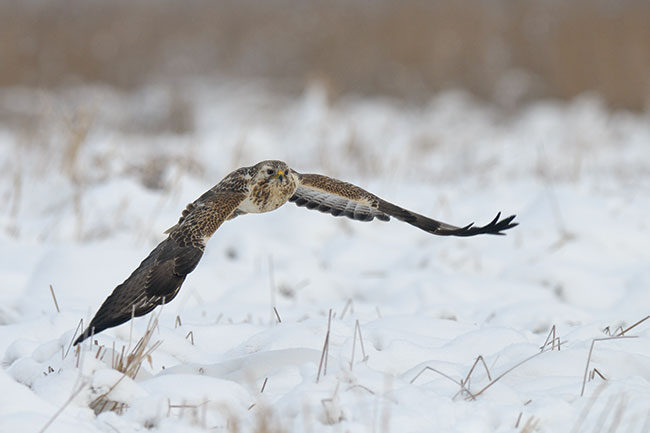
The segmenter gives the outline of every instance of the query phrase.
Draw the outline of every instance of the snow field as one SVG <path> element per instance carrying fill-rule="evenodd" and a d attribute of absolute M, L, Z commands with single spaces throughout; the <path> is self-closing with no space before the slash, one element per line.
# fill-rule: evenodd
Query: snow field
<path fill-rule="evenodd" d="M 0 212 L 0 431 L 45 431 L 403 432 L 650 432 L 650 319 L 627 330 L 650 314 L 650 260 L 648 214 L 650 207 L 650 125 L 647 115 L 608 111 L 596 99 L 584 97 L 564 106 L 544 101 L 507 116 L 455 92 L 437 96 L 426 107 L 409 107 L 390 100 L 343 100 L 331 104 L 316 86 L 294 101 L 256 88 L 195 86 L 188 89 L 194 100 L 195 131 L 190 135 L 142 134 L 118 128 L 122 116 L 139 115 L 125 108 L 136 99 L 143 116 L 155 114 L 155 94 L 117 96 L 103 89 L 79 89 L 70 94 L 49 96 L 58 110 L 31 136 L 7 127 L 0 134 L 3 207 Z M 188 277 L 177 299 L 152 314 L 158 321 L 148 346 L 160 342 L 132 379 L 111 368 L 122 352 L 128 353 L 150 325 L 150 315 L 101 333 L 77 352 L 69 347 L 80 319 L 87 323 L 104 299 L 163 238 L 162 232 L 177 221 L 181 209 L 233 169 L 267 159 L 283 159 L 299 171 L 323 173 L 356 183 L 401 206 L 454 224 L 487 223 L 499 211 L 517 214 L 520 225 L 504 237 L 444 238 L 431 236 L 398 221 L 359 223 L 288 205 L 270 214 L 244 216 L 224 224 L 214 235 L 198 268 Z M 79 112 L 95 113 L 82 141 L 71 119 Z M 103 395 L 112 402 L 97 416 L 88 405 Z M 27 108 L 39 98 L 27 92 L 16 95 Z M 626 338 L 597 341 L 623 332 Z M 60 312 L 53 303 L 51 284 Z"/>

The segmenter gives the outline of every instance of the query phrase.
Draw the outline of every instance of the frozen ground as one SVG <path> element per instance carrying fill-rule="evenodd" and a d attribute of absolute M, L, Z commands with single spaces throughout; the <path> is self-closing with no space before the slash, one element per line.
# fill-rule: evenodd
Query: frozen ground
<path fill-rule="evenodd" d="M 256 89 L 236 87 L 194 87 L 185 95 L 192 125 L 187 134 L 161 133 L 127 125 L 132 119 L 155 119 L 175 101 L 154 89 L 126 97 L 100 89 L 80 89 L 55 96 L 15 89 L 0 98 L 18 116 L 36 112 L 38 128 L 0 129 L 0 362 L 0 431 L 94 432 L 171 431 L 262 432 L 650 432 L 650 319 L 623 333 L 627 337 L 596 342 L 588 364 L 590 348 L 595 339 L 618 335 L 650 313 L 650 122 L 648 116 L 606 111 L 595 99 L 582 98 L 567 105 L 540 102 L 514 114 L 498 113 L 457 93 L 442 94 L 425 107 L 407 107 L 388 100 L 343 100 L 331 105 L 316 87 L 294 101 Z M 270 214 L 240 217 L 223 225 L 210 242 L 200 265 L 188 278 L 178 297 L 161 311 L 150 343 L 162 342 L 142 364 L 135 381 L 110 368 L 117 354 L 131 349 L 147 328 L 149 316 L 104 332 L 77 352 L 68 349 L 80 319 L 87 323 L 101 303 L 163 237 L 162 232 L 175 223 L 184 206 L 221 179 L 231 169 L 269 158 L 286 160 L 299 171 L 324 173 L 356 183 L 395 203 L 453 224 L 486 223 L 499 211 L 517 214 L 520 225 L 505 237 L 439 238 L 396 221 L 359 223 L 288 205 Z M 109 402 L 98 416 L 88 405 L 103 394 Z M 327 364 L 320 364 L 331 312 Z M 468 375 L 478 356 L 484 360 Z M 52 285 L 60 313 L 48 286 Z"/>

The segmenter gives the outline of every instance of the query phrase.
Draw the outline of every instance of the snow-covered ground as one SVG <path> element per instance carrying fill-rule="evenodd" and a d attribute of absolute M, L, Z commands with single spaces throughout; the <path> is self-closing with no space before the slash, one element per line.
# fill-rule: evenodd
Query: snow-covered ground
<path fill-rule="evenodd" d="M 296 100 L 241 86 L 197 86 L 186 89 L 193 129 L 185 134 L 143 132 L 123 126 L 128 119 L 154 117 L 171 101 L 155 89 L 123 97 L 104 89 L 79 89 L 55 96 L 22 90 L 3 93 L 4 109 L 36 114 L 38 128 L 0 128 L 0 432 L 140 431 L 293 432 L 650 432 L 650 320 L 625 330 L 650 314 L 650 117 L 606 110 L 595 98 L 584 97 L 567 104 L 537 103 L 513 114 L 494 111 L 459 93 L 442 94 L 423 107 L 405 106 L 390 100 L 341 100 L 331 104 L 316 86 Z M 288 205 L 268 214 L 243 216 L 223 225 L 211 240 L 199 267 L 189 276 L 176 300 L 153 314 L 103 332 L 77 352 L 69 347 L 81 318 L 86 325 L 104 299 L 164 236 L 161 232 L 175 223 L 183 208 L 232 169 L 265 159 L 282 159 L 301 172 L 318 172 L 356 183 L 397 204 L 453 224 L 486 223 L 497 213 L 516 214 L 519 225 L 504 237 L 444 238 L 432 236 L 399 221 L 360 223 Z M 128 353 L 146 330 L 151 316 L 159 318 L 150 343 L 162 342 L 143 362 L 135 381 L 110 367 L 123 350 Z M 109 402 L 98 416 L 88 406 L 102 394 Z"/>

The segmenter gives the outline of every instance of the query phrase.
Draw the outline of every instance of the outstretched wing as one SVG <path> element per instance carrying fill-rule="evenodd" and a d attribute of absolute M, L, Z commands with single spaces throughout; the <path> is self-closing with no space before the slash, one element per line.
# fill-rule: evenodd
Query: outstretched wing
<path fill-rule="evenodd" d="M 488 224 L 484 226 L 476 226 L 472 223 L 463 227 L 459 227 L 435 220 L 405 209 L 386 201 L 355 185 L 325 176 L 316 174 L 297 174 L 299 181 L 298 189 L 289 200 L 299 206 L 303 206 L 336 216 L 345 216 L 352 219 L 362 221 L 371 221 L 375 218 L 386 222 L 392 217 L 410 224 L 432 234 L 446 236 L 473 236 L 481 234 L 503 234 L 502 232 L 518 225 L 514 220 L 515 214 L 500 220 L 500 213 Z"/>
<path fill-rule="evenodd" d="M 161 304 L 171 301 L 177 294 L 187 275 L 195 269 L 203 253 L 207 240 L 238 206 L 246 195 L 239 192 L 211 191 L 187 207 L 178 224 L 171 229 L 168 237 L 160 243 L 126 280 L 115 288 L 111 295 L 106 299 L 86 329 L 74 344 L 80 343 L 92 334 L 96 334 L 105 329 L 119 325 L 134 317 L 142 316 Z"/>

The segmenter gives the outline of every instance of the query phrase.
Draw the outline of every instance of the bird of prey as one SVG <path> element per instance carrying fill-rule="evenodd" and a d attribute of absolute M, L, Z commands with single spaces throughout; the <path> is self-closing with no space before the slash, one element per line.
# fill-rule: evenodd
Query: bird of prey
<path fill-rule="evenodd" d="M 123 283 L 117 286 L 104 302 L 86 329 L 74 343 L 80 343 L 91 335 L 121 324 L 132 318 L 146 314 L 161 304 L 170 302 L 177 294 L 187 275 L 194 270 L 202 256 L 208 240 L 223 222 L 248 213 L 262 213 L 275 210 L 288 201 L 307 208 L 360 221 L 371 221 L 376 218 L 382 221 L 388 221 L 393 217 L 434 235 L 467 237 L 483 234 L 501 235 L 503 231 L 513 228 L 518 224 L 514 222 L 515 214 L 500 220 L 500 213 L 486 226 L 467 225 L 459 227 L 429 218 L 393 204 L 355 185 L 319 174 L 302 174 L 288 167 L 285 162 L 270 160 L 235 170 L 193 202 L 187 205 L 177 224 L 166 231 L 167 236 Z"/>

